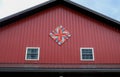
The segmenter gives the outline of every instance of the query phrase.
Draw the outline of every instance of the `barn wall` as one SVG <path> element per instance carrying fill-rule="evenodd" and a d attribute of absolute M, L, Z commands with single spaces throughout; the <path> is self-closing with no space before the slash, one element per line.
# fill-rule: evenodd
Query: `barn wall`
<path fill-rule="evenodd" d="M 60 5 L 60 6 L 53 7 L 28 17 L 11 24 L 0 29 L 0 63 L 46 63 L 73 64 L 95 64 L 114 63 L 120 63 L 120 55 L 119 57 L 120 51 L 120 33 L 115 30 L 104 23 L 98 21 L 94 19 L 88 17 L 82 14 L 68 8 Z M 70 33 L 72 35 L 70 39 L 69 39 L 61 46 L 58 45 L 49 35 L 49 33 L 55 29 L 55 28 L 60 25 L 61 25 L 67 29 Z M 25 61 L 25 55 L 26 47 L 40 47 L 40 60 L 38 61 Z M 93 47 L 94 49 L 95 61 L 89 61 L 85 62 L 80 60 L 80 47 Z"/>

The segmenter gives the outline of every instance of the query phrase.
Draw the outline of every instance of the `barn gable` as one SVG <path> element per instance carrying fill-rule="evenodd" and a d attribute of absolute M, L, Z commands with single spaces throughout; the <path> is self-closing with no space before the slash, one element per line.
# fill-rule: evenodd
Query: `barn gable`
<path fill-rule="evenodd" d="M 33 65 L 32 69 L 34 70 L 34 67 L 39 67 L 35 69 L 35 71 L 39 68 L 49 68 L 49 69 L 45 71 L 50 71 L 51 68 L 70 68 L 72 71 L 72 67 L 74 68 L 78 68 L 77 73 L 81 68 L 90 69 L 94 69 L 94 67 L 98 68 L 103 68 L 107 69 L 108 72 L 110 70 L 106 68 L 108 63 L 112 66 L 108 66 L 108 68 L 112 67 L 115 71 L 119 71 L 115 69 L 120 67 L 120 66 L 115 64 L 120 64 L 119 56 L 120 52 L 120 31 L 119 33 L 120 26 L 119 22 L 107 17 L 92 11 L 84 7 L 70 1 L 66 0 L 51 0 L 53 1 L 46 2 L 46 3 L 29 9 L 11 16 L 0 20 L 0 50 L 1 48 L 0 55 L 0 63 L 6 63 L 5 67 L 7 66 L 7 64 L 11 64 L 16 67 L 20 67 L 24 66 L 24 64 L 29 66 Z M 66 30 L 68 30 L 71 35 L 71 36 L 63 45 L 59 45 L 51 38 L 49 34 L 57 27 L 62 25 Z M 40 48 L 40 57 L 38 60 L 34 61 L 27 60 L 25 59 L 26 49 L 28 47 L 36 47 Z M 94 60 L 92 61 L 82 61 L 80 58 L 81 53 L 80 52 L 80 48 L 93 48 L 94 50 Z M 63 71 L 67 71 L 70 69 L 67 69 Z M 5 70 L 7 68 L 5 68 L 1 68 Z M 79 65 L 84 65 L 80 67 L 79 66 Z M 3 67 L 3 65 L 0 66 L 1 67 Z M 28 68 L 28 70 L 30 69 L 32 68 Z M 56 71 L 60 71 L 59 69 Z M 97 71 L 101 71 L 101 69 L 100 70 Z M 42 64 L 41 66 L 39 65 Z M 91 66 L 86 66 L 89 65 Z"/>

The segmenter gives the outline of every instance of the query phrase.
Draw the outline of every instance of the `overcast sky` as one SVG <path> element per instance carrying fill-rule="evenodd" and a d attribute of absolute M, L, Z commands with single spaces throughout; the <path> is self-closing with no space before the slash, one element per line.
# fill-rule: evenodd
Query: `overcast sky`
<path fill-rule="evenodd" d="M 120 0 L 71 0 L 73 1 L 84 6 L 96 11 L 110 17 L 119 21 L 120 21 L 120 15 L 119 17 L 120 11 Z M 18 12 L 27 8 L 37 5 L 46 1 L 49 1 L 47 0 L 0 0 L 0 19 L 10 15 Z"/>

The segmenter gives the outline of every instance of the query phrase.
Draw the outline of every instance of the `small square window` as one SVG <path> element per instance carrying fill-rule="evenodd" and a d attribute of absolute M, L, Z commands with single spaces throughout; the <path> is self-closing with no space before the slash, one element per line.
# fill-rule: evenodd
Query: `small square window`
<path fill-rule="evenodd" d="M 94 59 L 94 53 L 93 48 L 80 48 L 80 50 L 81 60 L 86 61 L 93 61 Z"/>
<path fill-rule="evenodd" d="M 26 53 L 25 60 L 39 60 L 39 56 L 40 48 L 38 47 L 27 47 L 26 49 Z"/>

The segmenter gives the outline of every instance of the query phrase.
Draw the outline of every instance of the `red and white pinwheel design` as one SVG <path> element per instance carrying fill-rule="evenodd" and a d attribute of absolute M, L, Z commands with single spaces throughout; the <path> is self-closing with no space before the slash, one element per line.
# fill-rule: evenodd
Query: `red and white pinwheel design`
<path fill-rule="evenodd" d="M 53 30 L 50 34 L 51 37 L 60 45 L 62 45 L 70 36 L 71 38 L 71 35 L 66 29 L 61 26 L 60 26 L 56 28 L 54 32 Z"/>

